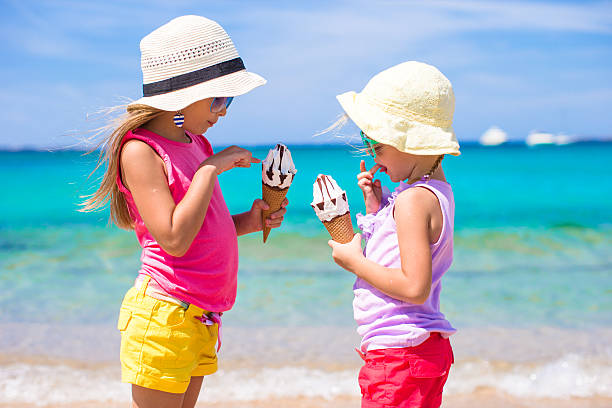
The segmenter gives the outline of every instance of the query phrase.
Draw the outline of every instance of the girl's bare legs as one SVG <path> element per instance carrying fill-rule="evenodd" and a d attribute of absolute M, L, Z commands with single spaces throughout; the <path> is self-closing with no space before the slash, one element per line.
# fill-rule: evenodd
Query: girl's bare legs
<path fill-rule="evenodd" d="M 191 377 L 190 385 L 189 385 L 187 390 L 184 395 L 183 403 L 181 408 L 191 408 L 195 407 L 201 388 L 203 381 L 203 375 L 198 377 Z"/>
<path fill-rule="evenodd" d="M 187 390 L 184 394 L 179 394 L 160 391 L 142 387 L 136 385 L 132 385 L 132 408 L 194 408 L 203 382 L 203 376 L 198 377 L 192 377 Z"/>

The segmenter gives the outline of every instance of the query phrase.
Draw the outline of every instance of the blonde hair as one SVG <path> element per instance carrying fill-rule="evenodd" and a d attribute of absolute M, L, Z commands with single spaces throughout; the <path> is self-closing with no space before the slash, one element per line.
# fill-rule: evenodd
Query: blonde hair
<path fill-rule="evenodd" d="M 344 113 L 345 114 L 340 114 L 336 120 L 330 126 L 325 129 L 320 131 L 313 135 L 313 137 L 316 137 L 327 133 L 333 131 L 336 136 L 340 130 L 340 129 L 344 127 L 350 118 L 349 118 L 348 114 Z"/>
<path fill-rule="evenodd" d="M 346 113 L 339 115 L 335 121 L 328 127 L 314 134 L 313 137 L 317 137 L 331 132 L 334 137 L 341 139 L 349 146 L 352 148 L 356 156 L 364 156 L 368 155 L 368 150 L 360 144 L 361 140 L 358 135 L 350 135 L 346 136 L 340 134 L 341 129 L 347 124 L 350 118 Z M 358 140 L 357 144 L 352 143 L 354 140 Z"/>
<path fill-rule="evenodd" d="M 422 177 L 428 178 L 434 173 L 441 164 L 442 159 L 443 161 L 444 155 L 445 154 L 442 154 L 437 157 L 434 163 L 428 172 Z"/>
<path fill-rule="evenodd" d="M 120 156 L 123 139 L 126 133 L 139 127 L 166 112 L 146 105 L 134 105 L 130 106 L 120 105 L 106 110 L 104 114 L 109 115 L 116 111 L 125 109 L 125 113 L 118 117 L 110 119 L 106 125 L 96 130 L 92 138 L 96 138 L 103 135 L 102 140 L 91 150 L 87 154 L 100 150 L 96 166 L 90 174 L 88 180 L 100 167 L 105 166 L 106 170 L 98 188 L 93 194 L 82 196 L 85 200 L 80 203 L 80 212 L 90 212 L 100 210 L 110 202 L 110 221 L 124 229 L 133 229 L 134 227 L 125 199 L 116 182 L 116 178 L 120 167 Z"/>

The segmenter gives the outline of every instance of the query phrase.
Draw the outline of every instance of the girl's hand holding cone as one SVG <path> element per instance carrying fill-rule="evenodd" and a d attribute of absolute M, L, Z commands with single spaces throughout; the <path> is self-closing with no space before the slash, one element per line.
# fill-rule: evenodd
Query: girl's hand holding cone
<path fill-rule="evenodd" d="M 265 229 L 271 229 L 280 227 L 284 219 L 284 216 L 287 211 L 285 207 L 289 204 L 288 200 L 284 199 L 280 206 L 280 209 L 270 212 L 270 205 L 262 199 L 255 199 L 249 211 L 241 214 L 233 215 L 238 235 L 242 235 L 261 231 Z M 269 212 L 269 215 L 265 216 L 262 215 Z"/>
<path fill-rule="evenodd" d="M 365 259 L 361 245 L 361 235 L 358 233 L 353 236 L 352 240 L 343 244 L 329 239 L 328 244 L 332 249 L 332 256 L 334 260 L 338 265 L 347 270 L 354 273 L 355 269 L 355 263 L 359 263 L 361 259 Z"/>
<path fill-rule="evenodd" d="M 259 213 L 253 215 L 254 218 L 257 217 L 257 222 L 259 227 L 257 231 L 263 230 L 265 228 L 276 228 L 280 227 L 284 218 L 284 214 L 287 212 L 286 207 L 289 203 L 286 197 L 281 204 L 281 208 L 277 211 L 273 212 L 268 216 L 263 219 L 262 214 L 270 211 L 270 207 L 264 200 L 260 199 L 255 200 L 252 207 L 251 211 L 257 211 L 256 206 L 259 210 Z"/>
<path fill-rule="evenodd" d="M 262 201 L 266 203 L 268 208 L 262 210 L 260 218 L 262 224 L 263 238 L 263 242 L 266 242 L 271 229 L 276 228 L 268 223 L 273 221 L 272 216 L 282 210 L 284 210 L 285 202 L 289 203 L 285 197 L 289 188 L 281 189 L 270 187 L 262 183 L 262 195 L 263 199 Z"/>

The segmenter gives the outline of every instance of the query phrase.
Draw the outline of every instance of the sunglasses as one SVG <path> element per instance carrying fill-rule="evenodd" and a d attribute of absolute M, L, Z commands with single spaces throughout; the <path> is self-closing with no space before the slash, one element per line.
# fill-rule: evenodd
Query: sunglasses
<path fill-rule="evenodd" d="M 210 111 L 213 113 L 217 113 L 222 112 L 223 108 L 227 109 L 230 105 L 234 98 L 232 97 L 215 97 L 212 102 L 210 107 Z"/>
<path fill-rule="evenodd" d="M 372 158 L 376 158 L 376 152 L 374 148 L 374 145 L 380 143 L 372 139 L 365 135 L 363 131 L 360 131 L 361 138 L 367 152 Z"/>

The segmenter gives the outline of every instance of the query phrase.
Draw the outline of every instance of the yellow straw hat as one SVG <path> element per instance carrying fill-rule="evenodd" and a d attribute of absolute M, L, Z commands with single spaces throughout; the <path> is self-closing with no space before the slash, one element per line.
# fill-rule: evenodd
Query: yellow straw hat
<path fill-rule="evenodd" d="M 451 83 L 436 67 L 420 62 L 408 61 L 385 70 L 374 76 L 360 93 L 350 91 L 337 96 L 338 101 L 347 114 L 368 137 L 378 142 L 390 145 L 403 152 L 418 155 L 439 155 L 443 154 L 460 155 L 459 146 L 452 125 L 455 101 Z"/>

